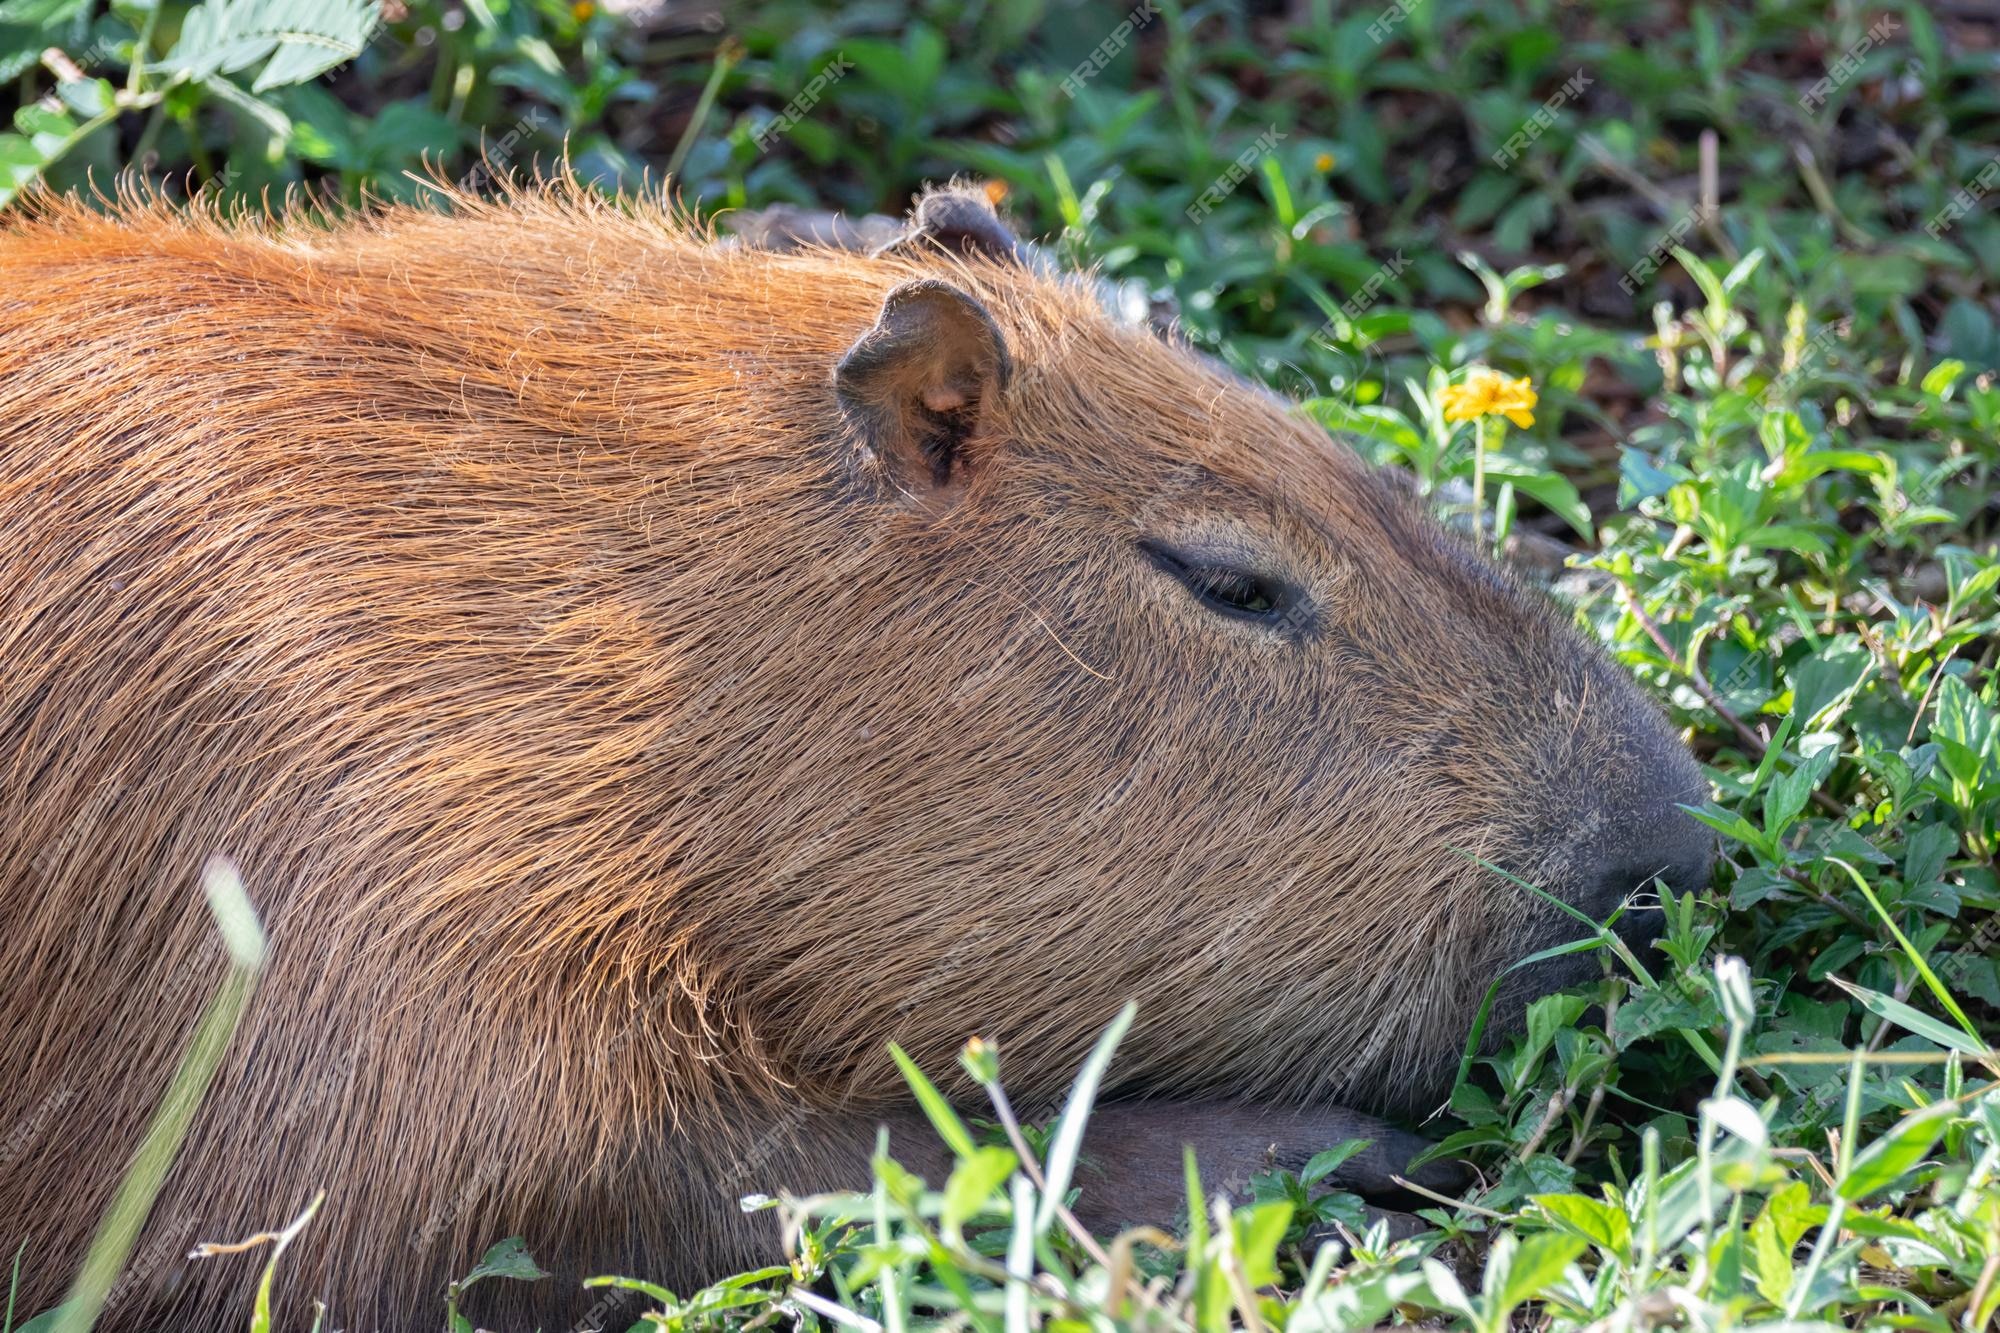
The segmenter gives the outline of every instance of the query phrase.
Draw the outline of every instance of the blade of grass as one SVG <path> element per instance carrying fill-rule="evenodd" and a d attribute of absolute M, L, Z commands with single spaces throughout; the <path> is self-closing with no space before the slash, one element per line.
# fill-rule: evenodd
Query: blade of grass
<path fill-rule="evenodd" d="M 1069 1186 L 1080 1151 L 1084 1127 L 1104 1073 L 1118 1044 L 1136 1016 L 1136 1003 L 1127 1003 L 1101 1037 L 1077 1076 L 1053 1134 L 1045 1169 L 1046 1187 L 1036 1215 L 1035 1235 L 1045 1235 Z"/>
<path fill-rule="evenodd" d="M 1501 986 L 1510 973 L 1548 959 L 1604 947 L 1602 939 L 1594 936 L 1538 951 L 1514 962 L 1501 972 L 1489 986 L 1477 1011 L 1463 1051 L 1454 1084 L 1464 1083 L 1468 1078 Z"/>
<path fill-rule="evenodd" d="M 1029 1302 L 1036 1234 L 1038 1230 L 1033 1187 L 1025 1175 L 1016 1174 L 1010 1184 L 1013 1215 L 1006 1256 L 1006 1266 L 1009 1277 L 1005 1297 L 1005 1327 L 1008 1333 L 1028 1333 L 1031 1327 Z"/>
<path fill-rule="evenodd" d="M 10 1282 L 5 1311 L 4 1320 L 0 1320 L 0 1333 L 12 1333 L 16 1298 L 18 1293 L 21 1262 L 28 1242 L 24 1240 L 17 1250 L 12 1263 Z"/>
<path fill-rule="evenodd" d="M 1536 886 L 1474 854 L 1448 846 L 1450 850 L 1511 882 L 1581 922 L 1595 932 L 1603 944 L 1622 960 L 1641 985 L 1651 990 L 1658 984 L 1621 938 L 1587 914 Z M 1720 1060 L 1704 1037 L 1691 1029 L 1676 1030 L 1713 1073 L 1720 1074 L 1722 1066 Z"/>
<path fill-rule="evenodd" d="M 685 127 L 669 159 L 664 173 L 667 180 L 677 183 L 685 160 L 710 114 L 723 82 L 744 54 L 742 46 L 733 40 L 726 40 L 718 46 L 710 74 Z"/>
<path fill-rule="evenodd" d="M 1952 1027 L 1882 993 L 1850 983 L 1836 976 L 1828 976 L 1829 980 L 1853 997 L 1866 1008 L 1887 1021 L 1947 1048 L 1977 1057 L 1991 1054 L 1983 1043 L 1968 1037 Z"/>
<path fill-rule="evenodd" d="M 129 1258 L 160 1189 L 244 1013 L 262 967 L 264 938 L 233 863 L 216 856 L 203 869 L 203 883 L 209 906 L 230 954 L 230 967 L 189 1042 L 163 1100 L 133 1157 L 115 1198 L 89 1248 L 56 1327 L 56 1333 L 87 1333 Z"/>
<path fill-rule="evenodd" d="M 902 1333 L 907 1328 L 908 1298 L 904 1281 L 907 1259 L 884 1264 L 879 1277 L 879 1287 L 884 1326 L 888 1333 Z M 875 1155 L 878 1163 L 871 1199 L 875 1243 L 887 1253 L 893 1251 L 894 1234 L 889 1221 L 889 1199 L 886 1179 L 879 1165 L 888 1155 L 888 1135 L 886 1127 L 879 1131 Z"/>
<path fill-rule="evenodd" d="M 1862 875 L 1849 863 L 1837 857 L 1826 857 L 1829 863 L 1839 867 L 1849 876 L 1890 933 L 1939 1003 L 1983 1051 L 1985 1042 L 1956 1000 L 1936 975 L 1922 954 L 1904 934 Z"/>
<path fill-rule="evenodd" d="M 1829 1208 L 1804 1267 L 1795 1275 L 1785 1309 L 1785 1318 L 1790 1321 L 1799 1319 L 1806 1300 L 1838 1234 L 1848 1200 L 1836 1189 L 1829 1203 Z M 1854 1157 L 1854 1143 L 1860 1121 L 1864 1067 L 1857 1051 L 1850 1065 L 1842 1132 L 1835 1167 L 1835 1178 L 1844 1178 L 1848 1173 Z"/>
<path fill-rule="evenodd" d="M 312 1219 L 324 1202 L 325 1194 L 323 1190 L 316 1194 L 305 1210 L 280 1232 L 262 1232 L 236 1243 L 205 1243 L 196 1247 L 193 1257 L 204 1258 L 241 1253 L 258 1246 L 270 1244 L 272 1249 L 261 1275 L 254 1299 L 250 1333 L 271 1333 L 271 1293 L 279 1260 L 286 1248 Z"/>

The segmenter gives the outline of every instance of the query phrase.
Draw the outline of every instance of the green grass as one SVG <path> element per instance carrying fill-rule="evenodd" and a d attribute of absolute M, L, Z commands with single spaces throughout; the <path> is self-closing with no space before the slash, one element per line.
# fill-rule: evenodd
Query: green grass
<path fill-rule="evenodd" d="M 667 1326 L 1027 1329 L 1332 1329 L 1401 1319 L 1454 1329 L 1821 1326 L 1986 1329 L 2000 1303 L 2000 1060 L 2000 720 L 1999 465 L 2000 223 L 1990 209 L 2000 146 L 2000 26 L 1963 7 L 1770 1 L 1750 6 L 1418 0 L 1385 28 L 1386 6 L 1307 4 L 1295 22 L 1168 2 L 1114 43 L 1129 6 L 762 4 L 726 31 L 633 25 L 586 5 L 416 2 L 386 26 L 332 4 L 318 58 L 267 49 L 217 67 L 186 7 L 0 2 L 0 76 L 20 93 L 15 135 L 0 135 L 0 186 L 82 187 L 130 165 L 243 202 L 295 184 L 343 201 L 422 194 L 412 171 L 528 170 L 567 149 L 580 175 L 616 188 L 677 163 L 679 188 L 706 212 L 778 201 L 895 213 L 923 182 L 965 173 L 1002 181 L 1022 228 L 1177 313 L 1195 343 L 1287 392 L 1377 460 L 1408 470 L 1444 513 L 1549 574 L 1593 635 L 1661 698 L 1707 767 L 1726 858 L 1707 893 L 1666 898 L 1663 953 L 1635 960 L 1578 923 L 1603 978 L 1536 1003 L 1523 1035 L 1466 1068 L 1435 1135 L 1480 1168 L 1480 1185 L 1405 1241 L 1366 1231 L 1358 1199 L 1317 1189 L 1339 1146 L 1299 1178 L 1265 1177 L 1249 1198 L 1207 1198 L 1190 1172 L 1190 1215 L 1180 1236 L 1085 1237 L 1053 1205 L 1074 1154 L 1074 1125 L 1018 1126 L 1004 1098 L 1004 1052 L 968 1055 L 995 1101 L 990 1127 L 939 1124 L 959 1163 L 949 1180 L 916 1181 L 884 1149 L 872 1194 L 773 1203 L 801 1224 L 794 1261 L 688 1296 L 639 1285 Z M 1540 396 L 1531 427 L 1446 421 L 1442 393 L 1478 365 L 1528 379 Z M 509 1250 L 481 1278 L 529 1280 L 534 1267 Z M 1853 54 L 1856 70 L 1821 100 L 1812 89 Z"/>

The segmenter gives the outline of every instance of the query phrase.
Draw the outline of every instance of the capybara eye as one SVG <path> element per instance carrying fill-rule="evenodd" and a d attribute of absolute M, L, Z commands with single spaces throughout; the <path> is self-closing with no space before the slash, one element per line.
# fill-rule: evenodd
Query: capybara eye
<path fill-rule="evenodd" d="M 1183 583 L 1205 607 L 1218 613 L 1241 619 L 1274 621 L 1280 618 L 1294 599 L 1293 590 L 1282 581 L 1211 555 L 1182 551 L 1156 540 L 1139 541 L 1139 547 L 1157 567 Z"/>

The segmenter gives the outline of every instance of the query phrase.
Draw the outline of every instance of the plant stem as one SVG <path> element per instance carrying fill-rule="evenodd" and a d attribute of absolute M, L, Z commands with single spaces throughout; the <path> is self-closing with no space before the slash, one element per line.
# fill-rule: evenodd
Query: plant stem
<path fill-rule="evenodd" d="M 677 182 L 683 165 L 704 124 L 710 113 L 722 83 L 742 55 L 742 48 L 733 42 L 726 41 L 718 47 L 709 77 L 665 168 L 666 180 Z"/>
<path fill-rule="evenodd" d="M 161 5 L 156 2 L 147 11 L 141 27 L 135 39 L 132 62 L 128 70 L 126 82 L 126 93 L 131 97 L 137 97 L 143 89 L 145 61 L 150 56 Z"/>
<path fill-rule="evenodd" d="M 166 104 L 162 102 L 154 107 L 148 117 L 139 139 L 128 161 L 144 170 L 148 169 L 147 162 L 154 149 L 166 117 Z"/>
<path fill-rule="evenodd" d="M 1035 1156 L 1025 1139 L 1004 1088 L 996 1081 L 983 1085 L 994 1105 L 1002 1127 L 1017 1155 L 1021 1168 L 1042 1194 L 1047 1197 L 1047 1183 Z M 1110 1257 L 1095 1238 L 1060 1200 L 1050 1199 L 1053 1209 L 1066 1228 L 1091 1257 L 1101 1265 L 1110 1267 Z"/>
<path fill-rule="evenodd" d="M 1475 419 L 1472 526 L 1474 547 L 1483 548 L 1484 513 L 1485 453 L 1485 431 L 1484 418 Z"/>
<path fill-rule="evenodd" d="M 232 964 L 188 1043 L 164 1097 L 133 1156 L 124 1179 L 88 1251 L 55 1325 L 56 1333 L 88 1333 L 130 1257 L 159 1192 L 228 1049 L 237 1025 L 247 1008 L 258 977 L 262 938 L 253 920 L 244 928 L 255 937 L 244 950 L 231 943 Z M 217 909 L 218 922 L 228 940 L 230 925 Z"/>

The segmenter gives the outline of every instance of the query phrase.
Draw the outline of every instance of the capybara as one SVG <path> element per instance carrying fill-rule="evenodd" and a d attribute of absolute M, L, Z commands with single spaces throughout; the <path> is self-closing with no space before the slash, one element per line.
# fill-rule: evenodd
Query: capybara
<path fill-rule="evenodd" d="M 1174 1220 L 1184 1142 L 1219 1184 L 1362 1132 L 1378 1141 L 1342 1178 L 1367 1190 L 1406 1160 L 1412 1139 L 1366 1117 L 1430 1109 L 1445 1092 L 1482 991 L 1508 964 L 1578 928 L 1470 856 L 1496 863 L 1600 918 L 1657 874 L 1682 887 L 1704 877 L 1710 841 L 1677 806 L 1700 795 L 1699 771 L 1654 707 L 1545 600 L 1475 553 L 1290 405 L 1166 339 L 1107 319 L 1088 284 L 1026 265 L 993 213 L 949 191 L 923 201 L 909 235 L 878 253 L 724 246 L 669 207 L 552 188 L 338 220 L 228 220 L 132 198 L 106 213 L 47 200 L 0 231 L 0 975 L 5 976 L 0 1243 L 25 1243 L 23 1309 L 59 1299 L 225 963 L 198 882 L 212 853 L 235 860 L 270 938 L 268 968 L 105 1315 L 109 1328 L 240 1330 L 261 1253 L 185 1264 L 188 1247 L 284 1224 L 320 1189 L 327 1203 L 282 1262 L 279 1287 L 348 1330 L 435 1327 L 445 1285 L 496 1239 L 519 1233 L 557 1277 L 475 1290 L 482 1326 L 564 1328 L 594 1301 L 577 1279 L 609 1271 L 690 1286 L 781 1253 L 771 1214 L 741 1212 L 741 1194 L 865 1185 L 875 1129 L 936 1182 L 944 1167 L 884 1047 L 893 1039 L 941 1079 L 970 1034 L 997 1041 L 1016 1101 L 1047 1105 L 1125 1000 L 1139 1005 L 1090 1136 L 1080 1212 L 1098 1225 Z M 1576 973 L 1514 974 L 1505 1007 Z"/>

